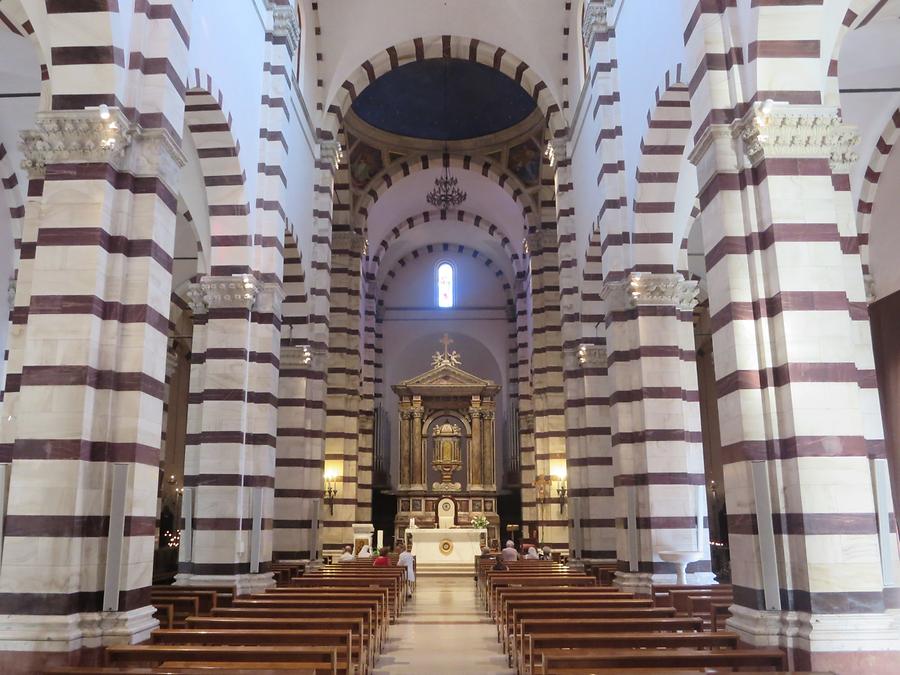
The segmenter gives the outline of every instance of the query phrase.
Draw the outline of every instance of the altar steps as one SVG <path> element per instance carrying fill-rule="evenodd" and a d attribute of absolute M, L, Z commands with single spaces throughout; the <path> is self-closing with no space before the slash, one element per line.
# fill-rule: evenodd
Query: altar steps
<path fill-rule="evenodd" d="M 417 579 L 421 578 L 436 577 L 474 577 L 474 563 L 417 563 L 416 568 Z"/>

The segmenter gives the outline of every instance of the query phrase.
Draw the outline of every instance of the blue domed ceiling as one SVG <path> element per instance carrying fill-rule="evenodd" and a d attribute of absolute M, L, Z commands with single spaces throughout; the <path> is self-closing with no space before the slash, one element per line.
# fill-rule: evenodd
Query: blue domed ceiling
<path fill-rule="evenodd" d="M 535 102 L 515 81 L 493 68 L 468 60 L 440 58 L 413 62 L 388 72 L 370 85 L 356 98 L 352 108 L 361 119 L 380 130 L 404 136 L 431 140 L 452 141 L 471 139 L 502 131 L 524 120 L 535 108 Z"/>

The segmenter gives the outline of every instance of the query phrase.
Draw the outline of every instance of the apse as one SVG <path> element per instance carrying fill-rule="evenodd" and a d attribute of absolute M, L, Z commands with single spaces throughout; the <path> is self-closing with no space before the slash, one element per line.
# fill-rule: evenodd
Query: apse
<path fill-rule="evenodd" d="M 406 137 L 444 141 L 456 141 L 486 136 L 499 132 L 525 120 L 536 108 L 534 101 L 517 83 L 499 71 L 473 61 L 443 58 L 415 61 L 388 72 L 365 89 L 351 107 L 365 122 L 380 130 Z"/>

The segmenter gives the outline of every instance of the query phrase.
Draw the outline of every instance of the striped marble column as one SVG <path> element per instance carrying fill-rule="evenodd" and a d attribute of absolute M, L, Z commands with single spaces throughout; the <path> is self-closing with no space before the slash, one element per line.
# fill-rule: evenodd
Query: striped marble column
<path fill-rule="evenodd" d="M 179 140 L 163 129 L 141 129 L 113 107 L 107 120 L 96 111 L 39 112 L 34 129 L 25 133 L 23 148 L 31 176 L 17 297 L 29 299 L 16 319 L 22 347 L 6 385 L 16 401 L 3 425 L 12 440 L 12 463 L 0 574 L 0 651 L 64 651 L 118 641 L 142 640 L 156 624 L 149 605 L 163 396 L 178 172 L 183 161 Z M 118 475 L 125 494 L 124 525 L 110 518 L 114 475 Z M 108 549 L 121 534 L 123 545 L 114 553 Z M 104 586 L 106 566 L 115 583 Z"/>
<path fill-rule="evenodd" d="M 606 348 L 585 342 L 570 352 L 567 361 L 567 442 L 570 446 L 569 467 L 569 498 L 582 559 L 608 562 L 616 560 L 616 534 L 613 495 L 613 458 L 611 446 Z"/>
<path fill-rule="evenodd" d="M 352 526 L 357 520 L 358 482 L 371 486 L 371 460 L 367 471 L 360 470 L 358 452 L 361 362 L 360 357 L 360 306 L 361 258 L 364 242 L 361 236 L 353 233 L 341 231 L 332 233 L 330 301 L 325 452 L 325 471 L 338 483 L 338 493 L 333 500 L 333 514 L 330 505 L 324 519 L 323 545 L 329 549 L 338 549 L 352 540 Z"/>
<path fill-rule="evenodd" d="M 873 480 L 872 456 L 879 453 L 868 440 L 866 397 L 860 393 L 871 374 L 860 368 L 860 344 L 852 301 L 862 284 L 859 268 L 850 282 L 839 226 L 843 196 L 835 193 L 833 168 L 842 164 L 856 139 L 833 107 L 778 104 L 755 105 L 733 126 L 711 124 L 702 132 L 692 156 L 699 173 L 718 393 L 735 603 L 729 624 L 751 643 L 784 645 L 798 670 L 821 666 L 891 673 L 897 659 L 885 653 L 900 646 L 891 610 L 897 607 L 896 536 L 886 487 Z M 880 501 L 888 507 L 879 517 L 876 508 Z"/>
<path fill-rule="evenodd" d="M 532 359 L 531 363 L 533 383 L 532 395 L 534 415 L 534 443 L 537 526 L 541 543 L 562 551 L 568 551 L 569 521 L 560 497 L 557 493 L 559 478 L 566 475 L 565 393 L 564 389 L 559 286 L 559 261 L 556 231 L 548 229 L 529 236 L 529 246 L 532 263 Z"/>
<path fill-rule="evenodd" d="M 271 585 L 272 524 L 274 499 L 278 353 L 282 287 L 259 282 L 254 276 L 246 274 L 227 277 L 204 277 L 188 291 L 195 321 L 185 458 L 185 502 L 191 501 L 192 530 L 183 537 L 176 584 L 230 583 L 243 593 Z M 254 532 L 254 521 L 260 522 Z"/>
<path fill-rule="evenodd" d="M 602 291 L 607 304 L 608 363 L 617 531 L 618 570 L 617 585 L 647 593 L 651 583 L 674 582 L 678 564 L 665 558 L 669 552 L 693 552 L 696 559 L 687 566 L 688 582 L 707 583 L 712 581 L 709 546 L 698 388 L 694 357 L 692 312 L 699 290 L 696 281 L 686 281 L 678 274 L 667 275 L 632 273 L 622 282 L 606 282 Z"/>

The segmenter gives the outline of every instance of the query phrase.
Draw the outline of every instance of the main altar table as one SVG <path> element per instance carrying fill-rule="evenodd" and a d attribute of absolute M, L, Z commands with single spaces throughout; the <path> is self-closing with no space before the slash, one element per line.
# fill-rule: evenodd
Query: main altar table
<path fill-rule="evenodd" d="M 486 541 L 487 529 L 461 528 L 446 529 L 440 528 L 428 529 L 416 528 L 410 531 L 412 535 L 412 552 L 416 557 L 417 564 L 471 564 L 475 556 L 480 555 L 482 536 Z"/>

